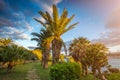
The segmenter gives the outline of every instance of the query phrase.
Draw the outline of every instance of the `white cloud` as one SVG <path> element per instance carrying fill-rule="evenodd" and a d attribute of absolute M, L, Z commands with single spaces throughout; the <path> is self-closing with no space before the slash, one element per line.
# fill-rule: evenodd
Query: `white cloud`
<path fill-rule="evenodd" d="M 42 3 L 42 7 L 46 10 L 44 11 L 48 11 L 51 15 L 52 13 L 52 6 L 45 3 L 43 5 Z"/>
<path fill-rule="evenodd" d="M 63 1 L 64 0 L 51 0 L 54 2 L 51 4 L 57 4 Z"/>
<path fill-rule="evenodd" d="M 36 3 L 39 4 L 40 8 L 42 7 L 44 11 L 47 11 L 52 15 L 53 10 L 52 12 L 52 6 L 53 4 L 57 5 L 63 1 L 64 0 L 48 0 L 44 1 L 40 0 L 35 0 Z"/>
<path fill-rule="evenodd" d="M 19 29 L 12 27 L 6 27 L 3 29 L 1 29 L 2 31 L 0 34 L 1 37 L 5 37 L 14 39 L 18 40 L 17 39 L 23 40 L 30 39 L 30 37 L 28 35 L 23 32 L 25 31 L 20 31 Z"/>
<path fill-rule="evenodd" d="M 33 30 L 33 26 L 32 28 L 30 24 L 26 22 L 26 26 L 27 30 L 32 31 Z"/>

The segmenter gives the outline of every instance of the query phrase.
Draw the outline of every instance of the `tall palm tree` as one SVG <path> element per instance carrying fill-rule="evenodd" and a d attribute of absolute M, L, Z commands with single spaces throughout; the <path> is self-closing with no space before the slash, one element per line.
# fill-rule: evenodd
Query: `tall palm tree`
<path fill-rule="evenodd" d="M 42 50 L 42 64 L 43 68 L 47 68 L 48 66 L 48 62 L 50 51 L 51 37 L 51 35 L 49 31 L 44 29 L 41 29 L 40 33 L 37 33 L 33 32 L 32 35 L 36 37 L 31 39 L 32 40 L 34 40 L 38 42 L 37 46 L 39 46 L 36 48 Z"/>
<path fill-rule="evenodd" d="M 45 20 L 45 22 L 42 21 L 35 18 L 35 20 L 42 24 L 47 30 L 49 30 L 53 37 L 52 40 L 53 38 L 52 43 L 52 52 L 53 60 L 53 64 L 57 63 L 59 60 L 60 53 L 63 41 L 62 42 L 61 35 L 62 35 L 73 28 L 74 28 L 74 26 L 78 24 L 78 22 L 73 24 L 69 26 L 68 25 L 74 17 L 76 15 L 72 15 L 69 19 L 68 16 L 68 12 L 64 7 L 64 9 L 61 16 L 59 16 L 57 7 L 54 5 L 53 6 L 53 16 L 50 15 L 47 11 L 45 12 L 40 11 L 39 13 Z"/>

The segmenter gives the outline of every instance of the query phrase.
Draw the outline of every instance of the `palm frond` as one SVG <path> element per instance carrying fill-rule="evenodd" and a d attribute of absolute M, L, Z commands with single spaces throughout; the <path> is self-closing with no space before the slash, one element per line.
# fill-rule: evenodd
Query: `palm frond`
<path fill-rule="evenodd" d="M 73 15 L 67 20 L 66 21 L 64 24 L 64 26 L 67 26 L 71 21 L 74 17 L 76 15 Z"/>
<path fill-rule="evenodd" d="M 37 38 L 33 38 L 30 40 L 34 41 L 33 40 L 38 42 L 41 41 Z"/>
<path fill-rule="evenodd" d="M 66 29 L 64 29 L 64 30 L 61 34 L 61 35 L 70 30 L 74 28 L 79 22 L 78 22 L 76 23 L 75 23 L 71 25 Z"/>
<path fill-rule="evenodd" d="M 30 34 L 37 37 L 41 37 L 40 36 L 38 33 L 34 32 L 33 32 Z"/>
<path fill-rule="evenodd" d="M 44 12 L 40 11 L 38 13 L 46 20 L 48 20 L 47 16 Z"/>
<path fill-rule="evenodd" d="M 57 22 L 59 18 L 58 14 L 59 16 L 58 11 L 58 10 L 56 6 L 57 5 L 53 5 L 53 17 L 55 22 Z"/>
<path fill-rule="evenodd" d="M 35 18 L 34 18 L 36 21 L 43 25 L 43 27 L 47 28 L 45 27 L 47 27 L 46 24 L 47 23 L 42 22 L 42 21 Z"/>

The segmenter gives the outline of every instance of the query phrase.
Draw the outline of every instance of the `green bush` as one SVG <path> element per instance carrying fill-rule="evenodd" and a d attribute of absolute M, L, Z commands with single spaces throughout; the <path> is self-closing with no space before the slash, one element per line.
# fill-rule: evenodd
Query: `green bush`
<path fill-rule="evenodd" d="M 55 65 L 50 68 L 50 72 L 51 80 L 79 80 L 80 78 L 81 73 L 82 69 L 81 71 L 81 65 L 76 63 L 65 62 L 63 63 L 59 63 Z"/>

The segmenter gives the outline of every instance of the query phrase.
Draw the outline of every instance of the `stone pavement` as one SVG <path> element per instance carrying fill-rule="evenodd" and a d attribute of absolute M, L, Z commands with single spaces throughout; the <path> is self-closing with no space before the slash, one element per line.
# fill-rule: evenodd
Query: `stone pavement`
<path fill-rule="evenodd" d="M 36 74 L 36 69 L 32 68 L 34 69 L 32 69 L 29 71 L 28 72 L 26 77 L 25 80 L 40 80 L 39 76 Z"/>

